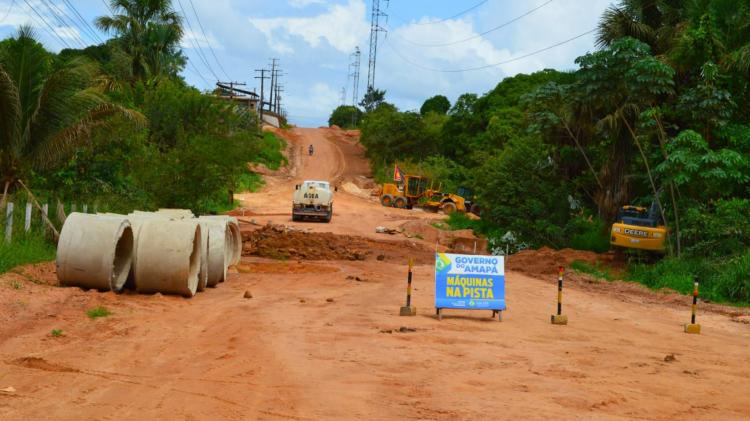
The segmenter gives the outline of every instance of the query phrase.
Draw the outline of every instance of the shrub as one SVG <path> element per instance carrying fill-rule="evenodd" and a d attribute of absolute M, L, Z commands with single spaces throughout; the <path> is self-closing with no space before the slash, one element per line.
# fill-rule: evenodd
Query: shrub
<path fill-rule="evenodd" d="M 597 218 L 585 218 L 581 216 L 571 219 L 566 227 L 566 234 L 569 239 L 568 246 L 574 249 L 592 251 L 598 253 L 603 253 L 608 251 L 610 246 L 608 232 L 603 221 Z"/>
<path fill-rule="evenodd" d="M 362 112 L 359 108 L 349 105 L 341 105 L 334 110 L 328 120 L 329 126 L 335 125 L 347 129 L 356 128 L 362 117 Z"/>
<path fill-rule="evenodd" d="M 101 306 L 94 308 L 87 311 L 86 313 L 89 318 L 93 320 L 97 318 L 107 317 L 111 315 L 112 313 L 106 308 L 102 306 Z"/>

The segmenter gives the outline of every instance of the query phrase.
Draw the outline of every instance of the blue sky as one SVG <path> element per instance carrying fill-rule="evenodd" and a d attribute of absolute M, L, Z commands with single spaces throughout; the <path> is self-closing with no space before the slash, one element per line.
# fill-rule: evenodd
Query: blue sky
<path fill-rule="evenodd" d="M 464 92 L 485 93 L 505 77 L 547 68 L 574 69 L 576 57 L 594 49 L 594 35 L 590 34 L 539 54 L 524 58 L 519 58 L 592 30 L 602 13 L 613 0 L 467 0 L 458 2 L 445 0 L 381 0 L 381 5 L 389 16 L 383 26 L 389 31 L 380 38 L 375 86 L 387 90 L 387 100 L 404 110 L 418 109 L 426 97 L 443 93 L 452 101 Z M 360 95 L 366 90 L 369 46 L 370 0 L 191 0 L 173 0 L 173 6 L 180 13 L 184 10 L 190 24 L 183 46 L 192 63 L 184 72 L 186 81 L 203 90 L 212 88 L 217 78 L 246 82 L 251 89 L 257 86 L 253 70 L 269 65 L 271 57 L 278 58 L 285 74 L 282 82 L 285 88 L 284 100 L 291 122 L 303 126 L 324 125 L 332 109 L 341 103 L 341 88 L 347 86 L 347 103 L 352 101 L 352 82 L 347 78 L 351 54 L 358 45 L 362 51 Z M 73 19 L 72 5 L 90 25 L 94 18 L 108 12 L 103 0 L 0 0 L 0 37 L 10 36 L 19 25 L 27 23 L 37 28 L 40 39 L 50 50 L 57 51 L 63 46 L 57 35 L 72 46 L 94 43 L 94 36 L 85 34 L 82 24 L 72 25 L 66 17 Z M 459 72 L 439 72 L 434 70 L 457 70 L 487 66 L 481 70 Z M 191 5 L 193 4 L 207 35 L 202 33 Z M 474 10 L 453 18 L 449 18 L 478 4 Z M 50 28 L 33 12 L 30 5 L 49 23 Z M 504 27 L 482 36 L 483 32 L 507 23 Z M 199 49 L 206 56 L 208 67 L 199 56 Z"/>

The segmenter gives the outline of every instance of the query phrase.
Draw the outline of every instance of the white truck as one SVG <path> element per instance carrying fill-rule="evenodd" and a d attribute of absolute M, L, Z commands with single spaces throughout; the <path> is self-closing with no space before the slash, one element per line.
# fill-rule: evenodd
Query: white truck
<path fill-rule="evenodd" d="M 326 222 L 330 222 L 333 215 L 333 193 L 338 188 L 331 189 L 330 182 L 309 180 L 304 182 L 300 185 L 296 185 L 293 197 L 292 220 L 299 221 L 307 217 L 317 218 Z"/>

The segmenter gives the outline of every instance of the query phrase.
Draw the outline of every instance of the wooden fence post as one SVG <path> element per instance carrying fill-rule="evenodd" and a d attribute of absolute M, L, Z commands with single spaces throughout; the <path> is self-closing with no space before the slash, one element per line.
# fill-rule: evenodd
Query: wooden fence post
<path fill-rule="evenodd" d="M 14 203 L 10 201 L 7 205 L 6 214 L 6 220 L 5 239 L 6 243 L 10 243 L 12 238 L 13 213 L 14 207 Z"/>
<path fill-rule="evenodd" d="M 58 200 L 57 207 L 57 212 L 56 210 L 58 222 L 62 225 L 63 225 L 66 219 L 66 213 L 65 215 L 64 205 L 59 201 Z"/>
<path fill-rule="evenodd" d="M 31 227 L 32 206 L 32 205 L 31 201 L 26 203 L 25 216 L 25 224 L 24 226 L 25 232 L 29 232 Z"/>
<path fill-rule="evenodd" d="M 47 219 L 49 214 L 48 211 L 49 207 L 47 203 L 45 203 L 42 207 L 42 214 L 41 216 L 42 226 L 44 226 L 45 235 L 48 232 L 48 228 L 45 224 L 45 219 Z"/>

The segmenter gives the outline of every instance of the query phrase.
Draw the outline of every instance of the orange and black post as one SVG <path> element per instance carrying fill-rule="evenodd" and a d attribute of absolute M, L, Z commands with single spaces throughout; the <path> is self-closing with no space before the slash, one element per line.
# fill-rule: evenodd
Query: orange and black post
<path fill-rule="evenodd" d="M 562 295 L 563 287 L 564 271 L 564 267 L 560 266 L 558 269 L 558 285 L 557 308 L 557 314 L 551 316 L 551 323 L 558 325 L 567 325 L 568 320 L 566 315 L 562 315 Z"/>
<path fill-rule="evenodd" d="M 413 262 L 410 257 L 408 264 L 407 290 L 406 301 L 406 305 L 400 308 L 400 316 L 416 316 L 416 308 L 411 305 L 412 286 L 413 268 Z"/>
<path fill-rule="evenodd" d="M 685 333 L 696 334 L 700 334 L 701 328 L 700 324 L 696 324 L 696 319 L 697 303 L 699 292 L 699 282 L 695 279 L 694 285 L 692 305 L 691 314 L 691 323 L 685 325 L 684 328 Z"/>

